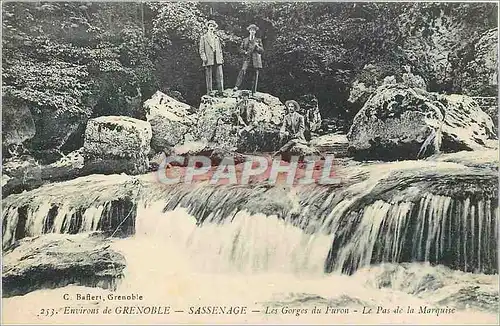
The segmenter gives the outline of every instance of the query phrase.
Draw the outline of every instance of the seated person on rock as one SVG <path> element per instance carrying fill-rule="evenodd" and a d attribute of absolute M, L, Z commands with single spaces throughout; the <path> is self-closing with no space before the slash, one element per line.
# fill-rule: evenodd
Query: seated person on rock
<path fill-rule="evenodd" d="M 240 96 L 241 100 L 237 103 L 236 107 L 235 118 L 235 124 L 239 126 L 245 127 L 247 129 L 252 128 L 255 124 L 255 108 L 253 103 L 249 101 L 249 91 L 242 91 Z"/>
<path fill-rule="evenodd" d="M 292 100 L 288 100 L 285 104 L 286 108 L 286 114 L 283 120 L 283 123 L 280 130 L 280 138 L 282 141 L 282 143 L 286 141 L 285 145 L 281 147 L 277 154 L 287 152 L 294 146 L 298 143 L 306 144 L 307 143 L 304 136 L 305 126 L 305 121 L 304 117 L 299 113 L 300 107 L 296 101 Z"/>

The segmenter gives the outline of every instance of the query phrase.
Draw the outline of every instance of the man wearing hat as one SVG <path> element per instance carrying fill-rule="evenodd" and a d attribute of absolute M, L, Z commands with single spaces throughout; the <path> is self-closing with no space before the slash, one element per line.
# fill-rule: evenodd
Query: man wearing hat
<path fill-rule="evenodd" d="M 283 123 L 280 129 L 280 138 L 282 142 L 287 141 L 285 145 L 281 147 L 278 153 L 286 152 L 292 148 L 295 144 L 300 143 L 306 143 L 304 135 L 305 127 L 305 123 L 304 116 L 299 113 L 300 109 L 299 105 L 296 101 L 292 100 L 285 101 L 286 112 L 287 112 L 283 120 Z"/>
<path fill-rule="evenodd" d="M 214 33 L 218 26 L 216 22 L 210 19 L 206 24 L 207 32 L 201 36 L 199 44 L 199 52 L 203 66 L 205 68 L 207 95 L 212 91 L 212 80 L 213 68 L 215 68 L 217 88 L 221 93 L 223 90 L 223 71 L 222 67 L 223 61 L 223 56 L 221 43 L 219 37 Z"/>
<path fill-rule="evenodd" d="M 237 90 L 241 85 L 246 74 L 247 70 L 251 65 L 254 71 L 254 80 L 252 89 L 252 93 L 255 93 L 257 90 L 257 86 L 258 82 L 259 72 L 262 67 L 262 60 L 261 55 L 264 51 L 261 39 L 256 37 L 255 35 L 259 28 L 255 24 L 251 24 L 246 28 L 249 32 L 249 36 L 243 39 L 240 47 L 240 51 L 244 56 L 244 61 L 242 67 L 240 71 L 235 85 L 234 90 Z"/>

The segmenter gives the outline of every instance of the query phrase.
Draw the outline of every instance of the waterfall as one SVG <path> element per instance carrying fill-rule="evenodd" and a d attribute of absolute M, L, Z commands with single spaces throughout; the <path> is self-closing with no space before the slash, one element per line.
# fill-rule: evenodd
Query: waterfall
<path fill-rule="evenodd" d="M 467 169 L 454 163 L 439 163 L 446 168 L 444 173 L 434 163 L 420 162 L 421 166 L 406 167 L 401 164 L 384 164 L 352 169 L 342 185 L 326 186 L 312 185 L 295 187 L 276 185 L 209 185 L 208 183 L 165 185 L 157 184 L 151 177 L 107 176 L 92 176 L 52 185 L 6 198 L 3 209 L 3 247 L 8 247 L 20 238 L 48 233 L 74 233 L 100 230 L 115 236 L 144 235 L 148 226 L 164 237 L 180 237 L 178 243 L 204 262 L 200 264 L 210 269 L 231 269 L 250 272 L 268 271 L 300 273 L 340 273 L 351 274 L 361 268 L 377 263 L 426 262 L 445 265 L 454 269 L 470 272 L 497 273 L 498 256 L 496 246 L 498 239 L 498 189 L 496 172 L 486 173 Z M 175 225 L 163 226 L 170 221 L 178 221 Z"/>
<path fill-rule="evenodd" d="M 348 236 L 343 238 L 334 237 L 333 243 L 326 266 L 326 270 L 350 273 L 361 267 L 374 263 L 387 262 L 406 262 L 421 261 L 444 264 L 453 268 L 469 272 L 495 273 L 498 258 L 495 250 L 497 241 L 498 206 L 489 199 L 455 199 L 445 196 L 427 194 L 415 203 L 410 202 L 390 203 L 379 200 L 346 219 L 344 229 Z"/>
<path fill-rule="evenodd" d="M 15 243 L 16 240 L 26 237 L 31 237 L 47 233 L 64 233 L 73 234 L 92 231 L 100 231 L 111 232 L 119 230 L 115 235 L 122 236 L 132 235 L 135 231 L 135 220 L 137 209 L 137 189 L 135 180 L 127 176 L 91 176 L 51 185 L 20 194 L 10 196 L 4 200 L 2 217 L 3 227 L 2 245 L 4 249 Z"/>

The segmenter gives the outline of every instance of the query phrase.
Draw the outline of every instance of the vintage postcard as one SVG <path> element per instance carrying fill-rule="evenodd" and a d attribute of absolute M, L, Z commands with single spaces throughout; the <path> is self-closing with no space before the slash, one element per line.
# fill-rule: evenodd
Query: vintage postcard
<path fill-rule="evenodd" d="M 227 324 L 347 324 L 442 324 L 499 325 L 498 238 L 499 234 L 498 63 L 498 4 L 494 2 L 203 2 L 6 1 L 2 7 L 2 324 Z"/>

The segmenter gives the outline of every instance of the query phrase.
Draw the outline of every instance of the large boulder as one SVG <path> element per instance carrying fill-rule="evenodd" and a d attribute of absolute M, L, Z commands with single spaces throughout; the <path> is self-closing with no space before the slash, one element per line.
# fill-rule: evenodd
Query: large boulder
<path fill-rule="evenodd" d="M 2 99 L 2 137 L 3 157 L 17 156 L 19 148 L 22 147 L 25 142 L 31 139 L 35 136 L 36 130 L 33 118 L 27 104 L 7 94 L 3 94 Z"/>
<path fill-rule="evenodd" d="M 276 125 L 280 125 L 282 123 L 285 112 L 285 107 L 283 103 L 276 97 L 267 93 L 256 92 L 252 96 L 250 100 L 255 100 L 256 121 L 260 123 L 261 122 L 272 123 Z M 240 96 L 241 91 L 233 92 L 231 96 Z"/>
<path fill-rule="evenodd" d="M 196 115 L 192 114 L 192 108 L 187 104 L 180 102 L 173 98 L 159 91 L 157 91 L 152 97 L 145 102 L 143 106 L 146 112 L 146 119 L 151 125 L 152 132 L 151 147 L 155 152 L 163 151 L 164 149 L 173 147 L 186 141 L 192 138 L 189 134 L 192 130 L 196 121 Z"/>
<path fill-rule="evenodd" d="M 368 64 L 364 66 L 353 82 L 350 89 L 348 101 L 350 104 L 349 111 L 352 117 L 360 110 L 368 99 L 376 92 L 379 87 L 386 85 L 393 85 L 398 83 L 413 88 L 419 88 L 425 90 L 427 87 L 425 80 L 421 76 L 413 74 L 410 66 L 403 66 L 395 65 L 392 63 L 385 63 L 381 62 L 377 64 Z"/>
<path fill-rule="evenodd" d="M 471 150 L 482 150 L 486 147 L 491 147 L 490 142 L 497 139 L 494 123 L 489 115 L 481 109 L 475 101 L 471 97 L 464 95 L 453 94 L 451 95 L 443 95 L 439 96 L 439 100 L 444 103 L 446 108 L 442 130 L 442 150 L 445 152 L 454 152 L 458 149 Z"/>
<path fill-rule="evenodd" d="M 152 136 L 151 126 L 148 122 L 129 117 L 119 116 L 104 116 L 89 120 L 85 133 L 85 139 L 83 151 L 85 160 L 84 173 L 103 173 L 103 174 L 124 172 L 130 174 L 138 174 L 146 172 L 149 168 L 148 155 L 150 151 L 150 143 Z"/>
<path fill-rule="evenodd" d="M 240 91 L 225 90 L 222 97 L 217 97 L 206 95 L 202 97 L 200 106 L 198 112 L 198 121 L 196 131 L 197 139 L 218 144 L 222 148 L 229 150 L 234 150 L 241 146 L 240 135 L 244 132 L 241 127 L 237 126 L 235 119 L 237 112 L 236 106 L 240 95 Z M 259 124 L 265 124 L 275 126 L 279 126 L 282 122 L 285 107 L 278 98 L 268 94 L 256 92 L 249 100 L 254 105 L 255 111 L 255 121 Z M 248 134 L 242 136 L 248 138 Z M 256 149 L 262 151 L 261 147 Z M 254 135 L 250 137 L 256 138 Z M 255 132 L 259 131 L 256 128 Z"/>
<path fill-rule="evenodd" d="M 233 150 L 237 148 L 238 136 L 238 127 L 234 117 L 237 112 L 236 107 L 237 99 L 232 97 L 223 97 L 219 98 L 206 95 L 201 98 L 201 102 L 198 114 L 198 122 L 196 132 L 196 139 L 206 142 L 213 142 L 217 144 L 222 148 Z"/>
<path fill-rule="evenodd" d="M 63 287 L 70 284 L 85 286 L 98 287 L 115 290 L 120 280 L 123 276 L 123 271 L 126 265 L 125 258 L 120 254 L 112 250 L 102 234 L 101 233 L 71 235 L 65 234 L 49 234 L 32 238 L 24 238 L 11 247 L 4 251 L 2 278 L 3 297 L 8 297 L 25 294 L 39 289 Z"/>
<path fill-rule="evenodd" d="M 487 143 L 496 137 L 492 120 L 471 98 L 463 95 L 442 95 L 408 87 L 404 85 L 387 85 L 380 87 L 377 91 L 365 104 L 355 117 L 347 137 L 349 141 L 349 150 L 356 156 L 360 158 L 389 160 L 402 159 L 413 159 L 431 155 L 438 152 L 451 152 L 466 150 L 484 149 Z"/>

